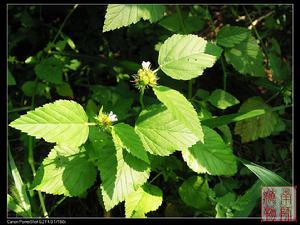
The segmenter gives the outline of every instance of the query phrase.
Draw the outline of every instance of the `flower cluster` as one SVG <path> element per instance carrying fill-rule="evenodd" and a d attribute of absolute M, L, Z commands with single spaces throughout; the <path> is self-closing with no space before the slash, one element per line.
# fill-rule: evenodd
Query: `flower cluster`
<path fill-rule="evenodd" d="M 102 106 L 97 117 L 94 118 L 101 124 L 99 125 L 101 125 L 105 128 L 107 128 L 111 126 L 113 122 L 114 122 L 118 121 L 117 117 L 111 110 L 109 114 L 108 114 L 101 112 L 103 111 L 103 107 Z"/>
<path fill-rule="evenodd" d="M 134 75 L 134 81 L 135 85 L 139 90 L 143 90 L 148 87 L 150 86 L 153 87 L 157 85 L 157 81 L 158 79 L 155 73 L 150 68 L 150 62 L 147 62 L 143 61 L 142 64 L 142 69 L 139 69 L 136 75 Z"/>

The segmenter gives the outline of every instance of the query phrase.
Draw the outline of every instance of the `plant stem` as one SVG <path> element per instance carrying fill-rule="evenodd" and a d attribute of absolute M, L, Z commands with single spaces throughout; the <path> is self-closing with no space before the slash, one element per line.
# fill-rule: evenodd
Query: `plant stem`
<path fill-rule="evenodd" d="M 75 4 L 73 8 L 66 17 L 60 27 L 57 33 L 52 42 L 52 43 L 56 43 L 55 42 L 61 32 L 67 21 L 71 15 L 75 10 L 77 8 L 78 4 Z"/>
<path fill-rule="evenodd" d="M 142 88 L 139 96 L 139 99 L 142 111 L 144 108 L 144 104 L 143 100 L 144 92 L 144 88 Z"/>
<path fill-rule="evenodd" d="M 162 171 L 160 172 L 149 182 L 150 184 L 159 177 L 162 173 Z"/>
<path fill-rule="evenodd" d="M 223 90 L 226 91 L 227 85 L 227 74 L 226 69 L 224 64 L 223 55 L 220 57 L 220 59 L 223 72 Z"/>
<path fill-rule="evenodd" d="M 61 204 L 67 197 L 65 196 L 63 197 L 55 203 L 55 204 L 50 210 L 49 214 L 51 214 L 55 208 Z"/>
<path fill-rule="evenodd" d="M 35 164 L 34 160 L 33 151 L 33 138 L 31 137 L 29 137 L 28 155 L 28 159 L 27 159 L 32 171 L 33 176 L 35 176 L 36 172 L 34 164 Z M 46 209 L 44 199 L 40 191 L 37 191 L 44 217 L 48 218 L 48 214 Z M 38 79 L 39 78 L 36 78 L 34 87 L 33 94 L 31 101 L 31 109 L 34 109 L 35 105 L 35 95 L 37 87 Z"/>
<path fill-rule="evenodd" d="M 34 165 L 33 148 L 33 138 L 31 137 L 29 137 L 29 147 L 28 158 L 28 162 L 31 168 L 33 175 L 34 176 L 36 175 L 36 171 Z M 37 191 L 43 213 L 44 217 L 48 218 L 48 214 L 46 209 L 44 199 L 40 191 Z"/>

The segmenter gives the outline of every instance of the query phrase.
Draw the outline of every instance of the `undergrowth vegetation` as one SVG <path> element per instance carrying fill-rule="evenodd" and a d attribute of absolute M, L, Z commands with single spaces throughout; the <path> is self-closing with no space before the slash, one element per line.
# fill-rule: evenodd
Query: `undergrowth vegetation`
<path fill-rule="evenodd" d="M 8 5 L 8 12 L 8 183 L 7 204 L 9 216 L 36 217 L 96 217 L 260 217 L 260 194 L 262 186 L 283 186 L 292 184 L 292 158 L 293 154 L 292 129 L 292 5 L 113 5 L 69 5 L 63 6 L 45 5 Z"/>

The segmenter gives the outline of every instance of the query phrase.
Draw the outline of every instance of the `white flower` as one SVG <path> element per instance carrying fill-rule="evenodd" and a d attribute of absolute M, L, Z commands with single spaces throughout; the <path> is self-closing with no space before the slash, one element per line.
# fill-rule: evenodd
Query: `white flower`
<path fill-rule="evenodd" d="M 150 69 L 150 66 L 151 64 L 148 60 L 147 62 L 143 61 L 142 64 L 143 69 Z"/>
<path fill-rule="evenodd" d="M 118 121 L 116 114 L 112 114 L 114 113 L 111 111 L 110 111 L 109 115 L 108 115 L 111 122 L 115 122 Z"/>

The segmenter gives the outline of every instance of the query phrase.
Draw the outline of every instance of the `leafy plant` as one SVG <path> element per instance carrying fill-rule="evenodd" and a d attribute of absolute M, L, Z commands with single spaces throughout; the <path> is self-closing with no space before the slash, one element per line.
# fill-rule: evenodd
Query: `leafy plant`
<path fill-rule="evenodd" d="M 165 197 L 170 190 L 166 189 L 164 183 L 172 185 L 172 196 L 178 196 L 177 201 L 193 209 L 194 215 L 221 217 L 248 217 L 257 205 L 262 185 L 290 185 L 285 179 L 264 167 L 243 159 L 233 143 L 236 137 L 232 135 L 230 123 L 235 122 L 234 134 L 240 135 L 242 143 L 258 141 L 271 135 L 285 130 L 285 124 L 277 112 L 290 106 L 282 105 L 274 107 L 266 103 L 263 98 L 256 96 L 246 100 L 242 97 L 235 97 L 235 92 L 226 90 L 227 71 L 233 67 L 238 76 L 243 73 L 245 79 L 265 78 L 264 53 L 249 29 L 238 26 L 223 26 L 216 35 L 215 41 L 205 39 L 192 33 L 203 29 L 205 21 L 211 18 L 207 10 L 191 6 L 191 13 L 183 12 L 177 5 L 175 14 L 171 7 L 162 5 L 131 5 L 109 4 L 106 10 L 103 31 L 109 33 L 117 29 L 130 26 L 127 30 L 149 22 L 168 30 L 171 34 L 164 37 L 158 48 L 158 56 L 152 64 L 148 61 L 137 62 L 122 61 L 112 68 L 110 61 L 99 64 L 100 70 L 111 70 L 117 74 L 117 81 L 124 80 L 115 87 L 108 87 L 97 84 L 89 88 L 90 97 L 85 106 L 72 99 L 77 91 L 69 83 L 68 75 L 82 67 L 81 63 L 69 55 L 63 54 L 68 45 L 72 52 L 79 52 L 71 38 L 63 34 L 60 29 L 54 39 L 41 51 L 25 60 L 26 64 L 31 65 L 35 75 L 35 80 L 26 81 L 21 88 L 25 95 L 33 98 L 37 95 L 53 100 L 49 90 L 55 89 L 56 94 L 72 98 L 44 104 L 13 120 L 9 126 L 21 131 L 32 137 L 54 144 L 48 156 L 43 160 L 34 176 L 29 189 L 55 195 L 62 195 L 66 197 L 83 197 L 96 186 L 100 204 L 106 213 L 111 211 L 125 201 L 125 217 L 144 217 L 151 216 L 161 210 L 163 202 L 175 204 L 174 199 Z M 193 96 L 192 88 L 195 80 L 207 76 L 206 72 L 215 66 L 220 61 L 224 75 L 224 89 L 215 87 L 212 92 L 199 87 Z M 18 203 L 11 195 L 7 195 L 9 208 L 22 216 L 32 216 L 29 201 L 24 194 L 22 180 L 13 173 L 19 195 L 24 199 Z M 289 72 L 287 64 L 279 63 L 280 57 L 270 52 L 269 56 L 269 65 L 276 79 L 285 79 Z M 243 176 L 241 168 L 247 168 L 258 177 L 246 184 L 247 188 L 243 195 L 233 190 L 241 186 L 237 180 Z M 131 81 L 140 94 L 136 95 L 125 83 L 130 76 L 122 71 L 135 72 Z M 173 88 L 172 81 L 183 85 L 185 81 L 189 82 L 187 94 L 179 88 Z M 16 85 L 18 80 L 8 70 L 8 85 Z M 152 184 L 162 173 L 165 180 Z M 242 102 L 238 113 L 234 109 Z M 15 168 L 10 155 L 11 169 Z M 140 103 L 132 106 L 137 98 Z M 83 73 L 89 73 L 87 69 L 82 69 Z M 284 102 L 288 104 L 287 93 Z M 76 9 L 76 5 L 68 16 Z M 194 23 L 199 18 L 199 24 Z M 96 178 L 99 172 L 100 180 Z M 159 66 L 153 69 L 154 64 Z"/>

